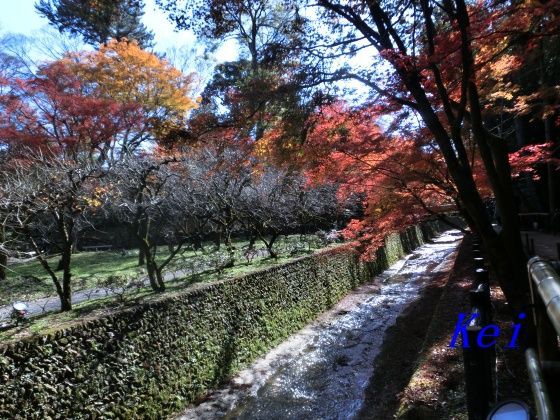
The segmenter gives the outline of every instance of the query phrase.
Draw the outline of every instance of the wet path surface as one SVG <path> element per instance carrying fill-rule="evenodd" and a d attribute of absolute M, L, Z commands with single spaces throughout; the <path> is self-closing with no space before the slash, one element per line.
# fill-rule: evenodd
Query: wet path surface
<path fill-rule="evenodd" d="M 457 231 L 448 231 L 401 260 L 372 281 L 349 294 L 332 309 L 321 315 L 317 320 L 289 338 L 230 381 L 228 386 L 213 393 L 203 404 L 189 408 L 179 419 L 190 419 L 238 418 L 245 419 L 339 419 L 354 418 L 363 403 L 364 391 L 373 373 L 373 363 L 381 347 L 385 330 L 392 325 L 408 304 L 418 297 L 422 289 L 433 279 L 447 272 L 451 269 L 461 234 Z"/>

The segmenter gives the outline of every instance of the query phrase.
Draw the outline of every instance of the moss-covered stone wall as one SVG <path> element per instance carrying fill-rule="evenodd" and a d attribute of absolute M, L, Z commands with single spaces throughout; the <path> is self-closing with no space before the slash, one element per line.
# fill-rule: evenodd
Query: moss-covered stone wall
<path fill-rule="evenodd" d="M 50 334 L 28 338 L 16 343 L 0 346 L 0 418 L 151 418 L 158 419 L 177 411 L 218 385 L 237 371 L 305 325 L 334 304 L 348 292 L 434 235 L 439 228 L 433 224 L 426 224 L 387 238 L 385 249 L 379 252 L 375 263 L 363 263 L 349 246 L 343 245 L 235 279 L 208 284 L 177 296 L 167 297 Z"/>

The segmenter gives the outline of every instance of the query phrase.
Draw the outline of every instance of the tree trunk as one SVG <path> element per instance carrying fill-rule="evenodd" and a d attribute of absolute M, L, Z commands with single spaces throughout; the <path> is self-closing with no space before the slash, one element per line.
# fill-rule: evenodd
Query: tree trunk
<path fill-rule="evenodd" d="M 149 230 L 149 222 L 141 217 L 141 215 L 137 215 L 138 219 L 134 222 L 134 235 L 135 235 L 139 245 L 138 266 L 144 266 L 147 262 L 149 250 L 149 246 L 148 242 L 149 238 L 148 236 Z"/>
<path fill-rule="evenodd" d="M 59 296 L 61 304 L 61 311 L 63 312 L 72 310 L 72 305 L 71 292 L 69 280 L 70 280 L 68 277 L 68 280 L 64 279 L 63 278 L 63 283 L 67 284 L 65 285 L 67 286 L 63 287 L 63 292 L 61 296 Z"/>
<path fill-rule="evenodd" d="M 521 148 L 527 144 L 525 124 L 525 120 L 524 119 L 525 117 L 518 115 L 514 117 L 514 119 L 516 142 L 517 149 Z"/>
<path fill-rule="evenodd" d="M 161 268 L 158 268 L 156 264 L 154 262 L 156 279 L 158 286 L 158 292 L 164 292 L 166 288 L 165 286 L 164 279 L 162 273 Z"/>
<path fill-rule="evenodd" d="M 548 191 L 548 208 L 550 217 L 551 219 L 556 209 L 556 202 L 555 169 L 553 164 L 549 163 L 547 165 Z M 554 115 L 547 117 L 544 122 L 545 128 L 545 140 L 549 142 L 555 142 L 554 133 Z"/>
<path fill-rule="evenodd" d="M 149 243 L 144 239 L 139 240 L 140 249 L 145 257 L 146 266 L 149 282 L 151 287 L 153 291 L 157 292 L 161 292 L 165 290 L 165 285 L 162 278 L 161 273 L 157 266 L 155 259 L 155 253 L 150 248 Z"/>
<path fill-rule="evenodd" d="M 7 276 L 6 272 L 8 259 L 8 255 L 4 252 L 0 250 L 0 280 L 5 280 Z M 5 221 L 0 227 L 0 243 L 2 243 L 6 240 L 5 227 Z"/>
<path fill-rule="evenodd" d="M 193 246 L 194 250 L 203 250 L 203 247 L 201 238 L 199 235 L 195 235 L 193 238 Z"/>
<path fill-rule="evenodd" d="M 459 198 L 475 229 L 484 243 L 491 265 L 495 270 L 500 285 L 511 307 L 517 310 L 529 303 L 529 289 L 523 249 L 520 235 L 517 211 L 514 198 L 506 146 L 502 143 L 498 144 L 487 137 L 480 118 L 471 117 L 473 136 L 479 148 L 482 159 L 503 220 L 503 226 L 500 235 L 495 231 L 487 214 L 486 209 L 475 183 L 470 166 L 461 163 L 453 148 L 454 143 L 464 145 L 462 138 L 451 139 L 439 120 L 421 87 L 411 81 L 409 88 L 417 100 L 419 113 L 440 147 L 452 179 L 457 188 Z M 479 104 L 475 86 L 470 86 L 469 103 L 476 111 Z M 480 112 L 471 112 L 480 117 Z"/>
<path fill-rule="evenodd" d="M 72 309 L 72 305 L 71 276 L 71 264 L 72 246 L 72 242 L 68 242 L 63 245 L 62 255 L 61 259 L 59 263 L 62 267 L 63 274 L 62 281 L 62 288 L 60 296 L 61 306 L 61 311 L 68 311 Z"/>
<path fill-rule="evenodd" d="M 248 248 L 251 249 L 253 249 L 257 238 L 255 237 L 257 236 L 252 233 L 250 235 Z"/>
<path fill-rule="evenodd" d="M 278 258 L 278 255 L 273 249 L 274 244 L 278 237 L 278 235 L 272 235 L 272 236 L 269 242 L 268 243 L 264 242 L 266 243 L 266 247 L 270 257 L 276 259 Z"/>
<path fill-rule="evenodd" d="M 146 255 L 146 264 L 150 285 L 155 292 L 161 292 L 165 291 L 165 285 L 163 279 L 161 275 L 161 271 L 157 267 L 154 257 L 148 252 Z"/>
<path fill-rule="evenodd" d="M 229 249 L 232 247 L 231 236 L 231 231 L 228 229 L 226 229 L 225 234 L 225 244 L 228 249 Z"/>
<path fill-rule="evenodd" d="M 461 201 L 474 229 L 481 237 L 490 263 L 496 274 L 497 280 L 514 312 L 519 310 L 530 302 L 530 293 L 525 263 L 526 259 L 524 252 L 519 229 L 517 210 L 513 198 L 513 190 L 501 187 L 495 187 L 494 191 L 497 198 L 496 202 L 502 218 L 502 227 L 499 233 L 494 229 L 482 203 L 480 196 L 475 188 L 463 186 L 459 180 L 458 187 Z"/>
<path fill-rule="evenodd" d="M 217 250 L 220 250 L 221 245 L 221 241 L 222 233 L 221 229 L 215 232 L 215 236 L 214 240 L 216 247 Z"/>
<path fill-rule="evenodd" d="M 6 280 L 6 270 L 8 259 L 8 255 L 3 252 L 0 251 L 0 280 Z"/>
<path fill-rule="evenodd" d="M 139 248 L 138 261 L 138 266 L 143 266 L 146 264 L 145 253 L 143 249 L 141 248 Z"/>
<path fill-rule="evenodd" d="M 72 253 L 75 254 L 78 250 L 79 241 L 78 234 L 77 232 L 74 232 L 72 236 Z M 76 230 L 75 228 L 74 230 Z"/>

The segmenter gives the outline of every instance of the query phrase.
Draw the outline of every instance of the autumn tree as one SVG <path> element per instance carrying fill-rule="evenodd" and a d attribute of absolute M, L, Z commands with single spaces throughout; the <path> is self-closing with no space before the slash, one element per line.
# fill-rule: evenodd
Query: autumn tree
<path fill-rule="evenodd" d="M 166 60 L 158 57 L 154 54 L 144 50 L 135 42 L 111 40 L 94 52 L 80 52 L 68 55 L 64 61 L 78 76 L 92 87 L 92 95 L 102 98 L 114 100 L 123 104 L 134 104 L 140 107 L 142 116 L 134 128 L 124 133 L 115 143 L 108 145 L 103 155 L 106 160 L 113 162 L 120 161 L 132 155 L 144 145 L 155 146 L 157 142 L 165 141 L 172 133 L 182 130 L 192 109 L 196 107 L 196 102 L 192 97 L 197 84 L 193 74 L 185 75 Z M 139 253 L 139 265 L 144 265 L 145 261 L 144 251 Z"/>
<path fill-rule="evenodd" d="M 217 123 L 236 127 L 259 141 L 266 131 L 273 128 L 279 117 L 292 121 L 298 136 L 307 113 L 317 98 L 306 91 L 302 85 L 302 75 L 298 73 L 297 63 L 306 23 L 296 5 L 274 0 L 247 0 L 231 2 L 222 0 L 186 2 L 174 0 L 157 0 L 179 29 L 191 29 L 212 48 L 225 40 L 233 40 L 239 48 L 239 58 L 234 61 L 218 64 L 210 81 L 202 94 L 201 112 L 211 113 L 218 117 Z"/>
<path fill-rule="evenodd" d="M 461 207 L 473 230 L 480 234 L 500 284 L 511 304 L 516 307 L 527 302 L 528 296 L 523 250 L 519 233 L 519 224 L 514 196 L 506 141 L 488 129 L 481 86 L 482 70 L 508 50 L 509 45 L 519 41 L 530 47 L 530 29 L 537 20 L 552 32 L 557 30 L 555 4 L 512 4 L 494 3 L 469 5 L 462 0 L 440 3 L 427 0 L 414 3 L 395 1 L 370 2 L 366 1 L 353 1 L 347 4 L 329 0 L 318 0 L 316 12 L 321 14 L 320 22 L 329 25 L 330 30 L 321 32 L 324 42 L 314 48 L 314 54 L 331 56 L 338 51 L 339 57 L 346 57 L 356 53 L 358 48 L 366 48 L 372 53 L 366 55 L 375 65 L 354 69 L 346 67 L 334 72 L 341 79 L 356 79 L 371 89 L 373 98 L 390 113 L 406 110 L 413 116 L 417 116 L 434 141 L 459 197 Z M 471 161 L 467 151 L 470 140 L 475 144 L 502 218 L 502 228 L 496 232 L 486 211 L 483 196 L 477 186 Z"/>
<path fill-rule="evenodd" d="M 52 279 L 61 300 L 61 309 L 71 310 L 71 265 L 72 243 L 77 223 L 87 207 L 97 205 L 95 180 L 104 174 L 107 169 L 105 154 L 110 146 L 118 143 L 126 133 L 136 130 L 142 123 L 142 109 L 134 104 L 126 104 L 91 95 L 91 86 L 83 82 L 75 72 L 63 62 L 59 61 L 40 67 L 37 75 L 28 79 L 11 78 L 2 80 L 2 94 L 0 98 L 0 142 L 3 146 L 3 152 L 10 154 L 10 159 L 4 166 L 0 183 L 2 206 L 9 213 L 11 229 L 26 238 L 28 245 L 34 249 L 42 265 Z M 51 241 L 54 249 L 61 253 L 60 267 L 63 278 L 58 277 L 57 271 L 47 259 L 47 250 L 41 245 L 41 241 Z M 38 227 L 53 227 L 42 239 L 37 237 Z"/>
<path fill-rule="evenodd" d="M 197 106 L 193 93 L 196 88 L 196 81 L 193 74 L 185 75 L 166 60 L 158 57 L 154 54 L 144 50 L 135 42 L 111 40 L 94 52 L 85 51 L 70 54 L 62 60 L 79 78 L 91 88 L 91 95 L 99 98 L 115 101 L 122 104 L 133 104 L 141 109 L 142 117 L 135 129 L 125 133 L 118 142 L 105 151 L 105 158 L 112 160 L 120 159 L 125 155 L 133 153 L 145 142 L 155 146 L 157 140 L 162 140 L 172 131 L 185 126 L 190 111 Z"/>
<path fill-rule="evenodd" d="M 329 181 L 338 185 L 338 198 L 362 197 L 364 218 L 353 220 L 344 232 L 348 237 L 360 239 L 365 247 L 364 257 L 372 257 L 382 244 L 387 233 L 399 231 L 427 219 L 438 219 L 449 226 L 464 230 L 445 214 L 462 208 L 457 191 L 449 175 L 443 157 L 425 130 L 411 132 L 399 131 L 391 134 L 391 127 L 380 128 L 378 109 L 363 107 L 353 108 L 341 101 L 319 111 L 303 148 L 307 175 L 312 183 Z M 488 199 L 492 195 L 483 171 L 480 158 L 471 145 L 469 153 L 472 157 L 475 181 L 484 198 Z"/>
<path fill-rule="evenodd" d="M 490 130 L 509 140 L 517 148 L 526 148 L 517 155 L 526 155 L 532 147 L 534 153 L 540 144 L 548 143 L 549 147 L 545 146 L 540 149 L 542 158 L 551 147 L 552 157 L 560 158 L 560 140 L 557 120 L 560 101 L 560 80 L 558 76 L 560 68 L 558 31 L 551 30 L 546 18 L 542 19 L 529 16 L 532 11 L 530 7 L 519 10 L 518 19 L 525 23 L 526 34 L 523 36 L 530 41 L 513 43 L 507 51 L 483 69 L 481 89 L 483 95 L 487 100 L 485 106 L 488 123 Z M 524 207 L 532 211 L 548 211 L 551 216 L 558 208 L 556 186 L 558 176 L 553 162 L 532 169 L 533 178 L 526 174 L 522 175 L 523 182 L 517 182 Z M 547 185 L 547 193 L 538 195 L 531 192 L 536 186 L 535 177 L 536 173 Z M 544 158 L 540 163 L 546 163 Z"/>
<path fill-rule="evenodd" d="M 124 39 L 137 41 L 142 47 L 149 47 L 153 38 L 153 33 L 147 29 L 141 21 L 144 11 L 144 2 L 140 0 L 39 0 L 35 7 L 39 14 L 47 18 L 51 24 L 61 32 L 67 32 L 73 35 L 81 35 L 85 42 L 94 46 L 107 43 L 111 38 L 120 41 Z"/>

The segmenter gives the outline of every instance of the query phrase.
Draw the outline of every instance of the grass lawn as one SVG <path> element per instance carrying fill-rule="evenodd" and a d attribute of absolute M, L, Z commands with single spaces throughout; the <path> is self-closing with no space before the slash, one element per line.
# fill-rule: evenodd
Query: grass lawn
<path fill-rule="evenodd" d="M 156 294 L 148 287 L 136 288 L 125 294 L 122 300 L 115 296 L 94 299 L 73 305 L 73 310 L 68 312 L 51 312 L 33 317 L 29 324 L 0 332 L 0 341 L 11 341 L 30 334 L 44 333 L 61 328 L 64 325 L 91 316 L 97 316 L 102 313 L 120 307 L 133 306 L 139 303 L 159 298 L 162 294 Z M 324 246 L 320 241 L 311 240 L 302 246 L 299 234 L 280 239 L 275 249 L 280 255 L 276 260 L 265 256 L 257 257 L 249 262 L 243 256 L 242 246 L 248 243 L 241 240 L 235 243 L 236 253 L 236 261 L 234 266 L 226 269 L 219 273 L 212 269 L 194 275 L 178 276 L 166 282 L 166 296 L 181 292 L 197 283 L 207 282 L 236 277 L 274 265 L 281 264 Z M 122 256 L 118 253 L 107 251 L 101 252 L 84 252 L 75 255 L 73 275 L 77 278 L 79 273 L 87 279 L 119 273 L 138 275 L 137 254 L 132 252 L 127 256 Z M 15 276 L 8 279 L 12 287 L 24 286 L 26 291 L 12 291 L 11 296 L 24 300 L 23 296 L 38 296 L 53 295 L 54 291 L 49 279 L 42 273 L 37 261 L 15 266 L 19 273 L 36 276 L 42 280 L 36 283 L 24 282 Z M 191 251 L 187 252 L 180 258 L 184 261 L 195 261 L 223 258 L 228 254 L 223 250 L 203 254 L 199 251 L 196 255 Z M 163 247 L 161 258 L 166 257 Z M 4 291 L 7 286 L 3 285 L 0 290 Z M 292 252 L 295 248 L 300 252 Z"/>
<path fill-rule="evenodd" d="M 136 250 L 123 257 L 119 252 L 106 251 L 98 252 L 80 252 L 72 255 L 72 273 L 74 290 L 86 289 L 95 287 L 98 281 L 112 274 L 117 274 L 138 277 L 142 272 L 142 267 L 138 267 L 138 254 Z M 7 304 L 16 300 L 30 300 L 56 294 L 52 280 L 37 260 L 31 262 L 9 265 L 7 272 L 7 280 L 0 283 L 0 304 Z M 53 257 L 49 261 L 52 266 L 56 267 L 59 257 Z M 162 249 L 160 258 L 163 258 L 169 254 Z"/>
<path fill-rule="evenodd" d="M 99 282 L 105 279 L 110 275 L 120 275 L 135 279 L 146 275 L 145 268 L 138 266 L 138 250 L 131 250 L 124 256 L 115 251 L 79 252 L 72 256 L 73 291 L 96 288 Z M 6 305 L 18 300 L 26 301 L 48 296 L 55 296 L 56 292 L 51 278 L 37 260 L 32 262 L 12 264 L 8 266 L 6 281 L 0 281 L 0 305 Z M 234 241 L 235 253 L 235 266 L 222 272 L 221 276 L 239 275 L 256 268 L 281 262 L 292 250 L 301 248 L 301 251 L 316 249 L 322 245 L 312 234 L 302 242 L 299 234 L 278 239 L 275 249 L 281 256 L 276 260 L 271 260 L 263 256 L 256 257 L 249 262 L 243 253 L 243 247 L 248 245 L 247 241 L 240 240 Z M 218 251 L 214 251 L 212 245 L 207 245 L 204 252 L 187 250 L 176 256 L 167 269 L 175 271 L 182 268 L 188 272 L 201 264 L 213 267 L 228 257 L 225 247 Z M 157 257 L 160 261 L 168 257 L 169 252 L 166 246 L 158 248 Z M 54 268 L 58 262 L 58 257 L 54 257 L 49 261 Z M 260 248 L 260 244 L 256 242 L 255 247 Z"/>

